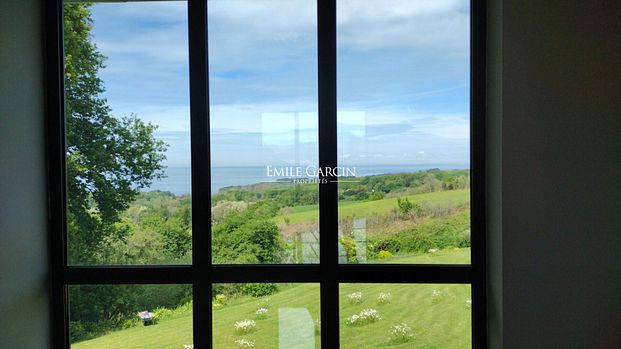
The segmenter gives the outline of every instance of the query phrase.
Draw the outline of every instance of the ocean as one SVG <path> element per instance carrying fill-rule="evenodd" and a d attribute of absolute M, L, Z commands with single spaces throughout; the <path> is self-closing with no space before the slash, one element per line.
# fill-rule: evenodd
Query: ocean
<path fill-rule="evenodd" d="M 285 178 L 288 176 L 267 176 L 267 171 L 265 166 L 254 166 L 250 167 L 211 167 L 212 180 L 211 185 L 211 192 L 215 194 L 219 189 L 230 186 L 246 185 L 264 182 L 274 182 L 280 178 Z M 156 190 L 172 192 L 177 195 L 189 194 L 191 191 L 191 167 L 169 167 L 165 169 L 166 178 L 161 179 L 156 181 L 148 188 L 143 189 L 143 191 L 152 191 Z M 448 169 L 465 169 L 469 167 L 468 164 L 425 164 L 421 165 L 387 165 L 365 166 L 359 165 L 346 167 L 351 168 L 355 167 L 356 177 L 362 177 L 372 175 L 423 171 L 431 168 Z"/>

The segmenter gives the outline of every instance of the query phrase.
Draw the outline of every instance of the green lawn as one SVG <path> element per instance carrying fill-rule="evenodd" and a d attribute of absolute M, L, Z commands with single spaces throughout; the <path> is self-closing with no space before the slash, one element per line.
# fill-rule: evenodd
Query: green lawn
<path fill-rule="evenodd" d="M 156 325 L 150 326 L 139 326 L 124 330 L 116 331 L 104 336 L 91 340 L 81 342 L 71 345 L 71 349 L 119 349 L 123 348 L 142 349 L 183 349 L 183 344 L 192 344 L 192 313 L 189 311 L 164 320 Z"/>
<path fill-rule="evenodd" d="M 341 217 L 354 216 L 363 217 L 371 215 L 384 214 L 390 212 L 392 209 L 397 208 L 397 198 L 389 198 L 372 201 L 343 201 L 339 203 L 339 214 Z M 470 190 L 466 189 L 443 191 L 405 196 L 400 198 L 407 198 L 412 202 L 444 203 L 457 204 L 469 203 Z M 289 219 L 290 223 L 297 223 L 307 221 L 313 221 L 318 219 L 318 205 L 294 206 L 291 213 L 279 216 L 275 219 L 280 223 L 284 222 L 285 217 Z"/>
<path fill-rule="evenodd" d="M 395 255 L 394 257 L 382 260 L 374 260 L 372 262 L 392 264 L 470 264 L 470 248 L 450 248 L 452 249 L 443 250 L 433 253 L 427 253 L 404 255 Z"/>
<path fill-rule="evenodd" d="M 340 290 L 342 348 L 360 349 L 365 348 L 471 348 L 470 310 L 466 303 L 470 296 L 470 287 L 466 285 L 426 285 L 374 284 L 343 284 Z M 282 285 L 279 292 L 270 296 L 267 317 L 259 320 L 255 312 L 263 298 L 240 297 L 230 300 L 224 307 L 213 311 L 214 325 L 214 349 L 237 349 L 236 340 L 243 338 L 255 341 L 255 348 L 278 349 L 279 308 L 302 308 L 307 310 L 309 319 L 316 320 L 319 316 L 319 286 L 315 284 Z M 191 311 L 160 321 L 157 325 L 145 327 L 141 326 L 119 331 L 91 340 L 72 345 L 76 349 L 107 349 L 128 348 L 137 349 L 168 348 L 183 349 L 183 344 L 190 344 L 192 340 L 192 322 Z M 395 263 L 466 263 L 469 259 L 469 249 L 454 249 L 434 253 L 397 257 L 386 262 Z M 345 324 L 347 318 L 366 308 L 376 309 L 383 318 L 377 322 L 358 327 Z M 388 343 L 390 327 L 399 323 L 405 323 L 412 328 L 413 337 L 410 342 L 396 345 Z M 235 334 L 234 323 L 245 319 L 256 320 L 256 329 L 247 335 Z M 392 301 L 388 304 L 381 305 L 376 302 L 380 292 L 392 294 Z M 347 296 L 354 292 L 362 292 L 362 303 L 350 304 Z M 315 347 L 319 348 L 319 333 L 314 333 Z M 292 323 L 295 328 L 304 325 Z M 434 292 L 440 295 L 434 297 Z"/>

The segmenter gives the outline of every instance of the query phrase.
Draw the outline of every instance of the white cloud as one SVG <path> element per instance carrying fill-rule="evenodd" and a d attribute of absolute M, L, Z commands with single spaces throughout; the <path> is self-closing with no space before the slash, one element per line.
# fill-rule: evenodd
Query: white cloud
<path fill-rule="evenodd" d="M 462 0 L 384 0 L 380 2 L 373 0 L 341 0 L 337 3 L 338 39 L 343 49 L 366 50 L 377 49 L 389 47 L 432 48 L 444 51 L 460 51 L 467 52 L 469 21 L 468 1 Z"/>
<path fill-rule="evenodd" d="M 339 155 L 354 162 L 363 160 L 390 163 L 425 161 L 430 162 L 463 162 L 468 160 L 469 125 L 467 111 L 469 11 L 467 0 L 338 0 L 339 85 Z M 265 119 L 270 115 L 300 115 L 300 146 L 308 161 L 316 159 L 317 107 L 316 16 L 315 1 L 301 0 L 210 0 L 209 5 L 210 93 L 213 161 L 220 164 L 245 164 L 264 160 L 292 161 L 292 120 L 272 124 Z M 107 96 L 115 115 L 127 115 L 132 112 L 160 126 L 159 135 L 172 143 L 169 163 L 188 161 L 189 129 L 187 10 L 185 2 L 99 4 L 95 6 L 95 40 L 104 54 L 109 56 L 108 67 L 101 72 L 108 89 Z"/>

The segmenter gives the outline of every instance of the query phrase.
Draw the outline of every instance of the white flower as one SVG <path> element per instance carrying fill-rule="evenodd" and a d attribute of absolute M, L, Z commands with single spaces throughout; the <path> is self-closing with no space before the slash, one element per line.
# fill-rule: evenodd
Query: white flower
<path fill-rule="evenodd" d="M 194 345 L 192 344 L 187 345 L 189 344 L 187 344 L 185 344 L 183 345 L 184 349 L 193 349 L 194 347 Z"/>
<path fill-rule="evenodd" d="M 369 308 L 362 310 L 359 314 L 355 314 L 351 316 L 347 319 L 346 323 L 351 326 L 363 325 L 381 320 L 381 317 L 379 313 L 376 309 Z"/>
<path fill-rule="evenodd" d="M 348 295 L 348 297 L 350 304 L 357 304 L 362 302 L 362 292 L 355 292 Z"/>
<path fill-rule="evenodd" d="M 254 348 L 255 346 L 255 341 L 253 340 L 242 339 L 244 338 L 235 341 L 239 348 Z"/>
<path fill-rule="evenodd" d="M 246 320 L 239 321 L 234 324 L 235 330 L 235 332 L 243 334 L 251 332 L 256 328 L 256 322 L 253 320 L 246 319 Z"/>
<path fill-rule="evenodd" d="M 404 343 L 409 341 L 413 337 L 412 330 L 407 324 L 403 323 L 399 323 L 391 326 L 390 331 L 390 342 L 395 343 Z"/>
<path fill-rule="evenodd" d="M 472 301 L 469 297 L 466 301 L 466 306 L 467 308 L 471 308 L 472 306 Z"/>
<path fill-rule="evenodd" d="M 269 308 L 262 307 L 260 308 L 258 308 L 255 313 L 259 319 L 263 319 L 267 317 L 268 309 Z"/>
<path fill-rule="evenodd" d="M 440 302 L 441 298 L 445 295 L 440 291 L 438 290 L 434 290 L 433 289 L 431 299 L 432 297 L 432 303 L 435 303 L 433 304 Z"/>
<path fill-rule="evenodd" d="M 379 304 L 387 304 L 391 302 L 392 298 L 392 297 L 391 293 L 388 293 L 380 292 L 377 298 L 378 305 Z"/>
<path fill-rule="evenodd" d="M 429 249 L 428 252 L 429 253 L 434 253 L 438 252 L 438 249 L 436 248 L 431 248 L 433 249 Z"/>

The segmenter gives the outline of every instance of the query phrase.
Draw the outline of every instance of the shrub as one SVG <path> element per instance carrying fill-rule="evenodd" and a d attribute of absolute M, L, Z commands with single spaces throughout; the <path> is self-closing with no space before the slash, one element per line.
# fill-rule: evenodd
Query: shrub
<path fill-rule="evenodd" d="M 368 245 L 374 246 L 378 254 L 383 250 L 392 253 L 427 252 L 431 249 L 445 249 L 453 247 L 457 247 L 462 248 L 470 246 L 469 229 L 469 216 L 468 211 L 463 211 L 456 214 L 443 218 L 437 218 L 421 220 L 412 228 L 402 230 L 394 234 L 370 235 L 367 238 Z"/>
<path fill-rule="evenodd" d="M 383 250 L 381 250 L 377 253 L 376 258 L 379 259 L 385 259 L 393 257 L 393 255 L 391 252 Z"/>
<path fill-rule="evenodd" d="M 156 308 L 154 312 L 154 322 L 160 321 L 160 320 L 171 317 L 174 313 L 173 310 L 167 309 L 168 308 L 163 308 L 159 307 L 161 308 Z"/>
<path fill-rule="evenodd" d="M 404 323 L 399 323 L 401 324 L 396 324 L 391 326 L 390 331 L 390 337 L 389 342 L 395 344 L 399 344 L 409 342 L 413 338 L 412 329 L 408 325 Z"/>
<path fill-rule="evenodd" d="M 363 298 L 362 292 L 354 292 L 348 295 L 348 299 L 350 304 L 358 304 L 362 302 Z"/>
<path fill-rule="evenodd" d="M 379 313 L 376 309 L 368 308 L 362 310 L 359 314 L 355 314 L 349 317 L 346 321 L 347 325 L 354 326 L 360 326 L 379 321 L 381 317 Z"/>
<path fill-rule="evenodd" d="M 377 303 L 381 305 L 388 304 L 391 302 L 392 298 L 392 297 L 391 293 L 388 293 L 380 292 L 377 298 Z"/>
<path fill-rule="evenodd" d="M 384 198 L 385 197 L 385 193 L 381 191 L 375 191 L 371 193 L 369 197 L 369 200 L 380 200 Z"/>
<path fill-rule="evenodd" d="M 88 338 L 90 334 L 86 329 L 84 325 L 79 321 L 70 321 L 70 341 L 73 343 L 83 340 Z"/>
<path fill-rule="evenodd" d="M 347 258 L 347 262 L 350 263 L 357 263 L 358 261 L 356 255 L 356 249 L 355 242 L 353 238 L 349 236 L 345 236 L 340 239 L 341 244 L 345 250 Z"/>
<path fill-rule="evenodd" d="M 227 300 L 227 296 L 224 294 L 217 294 L 212 301 L 212 308 L 216 309 L 220 308 L 224 306 Z"/>
<path fill-rule="evenodd" d="M 254 297 L 262 297 L 276 293 L 278 290 L 278 285 L 274 283 L 249 283 L 243 285 L 241 291 L 242 295 L 248 295 Z"/>
<path fill-rule="evenodd" d="M 258 308 L 255 313 L 256 314 L 258 319 L 264 319 L 266 318 L 268 313 L 268 309 L 266 308 Z"/>
<path fill-rule="evenodd" d="M 236 333 L 239 334 L 246 334 L 252 332 L 256 329 L 256 322 L 253 320 L 245 319 L 247 320 L 243 320 L 235 322 L 234 327 Z"/>
<path fill-rule="evenodd" d="M 399 198 L 397 200 L 397 206 L 401 213 L 406 214 L 407 214 L 413 209 L 414 205 L 410 202 L 408 198 L 407 197 L 402 200 L 403 199 Z"/>

